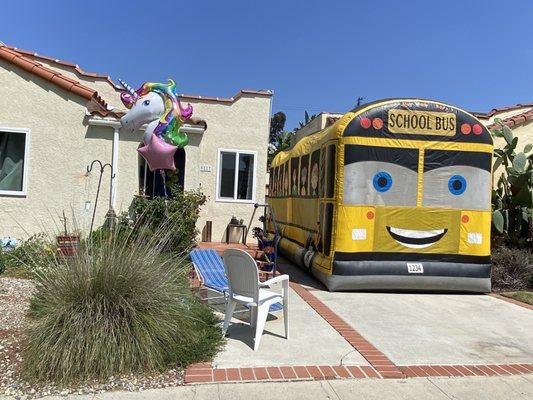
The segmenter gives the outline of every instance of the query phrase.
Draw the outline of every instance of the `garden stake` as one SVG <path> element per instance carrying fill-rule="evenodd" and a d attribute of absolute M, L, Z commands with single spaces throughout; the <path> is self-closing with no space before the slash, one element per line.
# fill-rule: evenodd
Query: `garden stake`
<path fill-rule="evenodd" d="M 92 218 L 91 223 L 89 237 L 89 241 L 91 239 L 97 206 L 102 178 L 105 169 L 108 165 L 110 167 L 111 179 L 114 179 L 115 175 L 112 171 L 112 165 L 108 163 L 104 164 L 99 160 L 93 160 L 89 167 L 87 165 L 87 171 L 86 175 L 87 177 L 92 170 L 94 163 L 98 163 L 100 167 L 100 173 L 98 185 L 96 195 Z M 110 209 L 111 212 L 111 206 Z"/>

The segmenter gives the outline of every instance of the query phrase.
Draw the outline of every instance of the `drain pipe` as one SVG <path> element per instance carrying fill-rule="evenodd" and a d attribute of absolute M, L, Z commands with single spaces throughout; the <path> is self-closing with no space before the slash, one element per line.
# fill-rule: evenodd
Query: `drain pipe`
<path fill-rule="evenodd" d="M 113 135 L 112 150 L 112 173 L 109 206 L 111 209 L 115 209 L 116 203 L 116 193 L 118 174 L 119 141 L 119 131 L 121 127 L 121 122 L 115 119 L 101 118 L 93 118 L 88 118 L 88 124 L 92 126 L 111 127 L 114 131 Z"/>

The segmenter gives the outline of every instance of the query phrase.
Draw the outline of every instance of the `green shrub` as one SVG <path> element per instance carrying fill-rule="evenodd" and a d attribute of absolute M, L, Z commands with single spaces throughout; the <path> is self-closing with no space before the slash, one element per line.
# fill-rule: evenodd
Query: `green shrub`
<path fill-rule="evenodd" d="M 95 379 L 99 380 L 126 373 L 160 371 L 169 367 L 184 366 L 194 362 L 204 361 L 214 356 L 223 342 L 217 319 L 209 308 L 199 302 L 192 296 L 187 278 L 190 266 L 183 256 L 163 252 L 171 238 L 172 226 L 164 224 L 157 230 L 139 228 L 135 236 L 124 232 L 124 227 L 118 225 L 102 240 L 85 241 L 74 258 L 55 258 L 45 273 L 38 273 L 35 279 L 36 292 L 31 299 L 28 313 L 29 323 L 22 367 L 23 376 L 30 381 L 51 381 L 61 384 Z"/>
<path fill-rule="evenodd" d="M 523 249 L 511 249 L 503 245 L 492 250 L 492 283 L 495 290 L 516 290 L 533 289 L 533 255 L 530 251 Z"/>
<path fill-rule="evenodd" d="M 131 211 L 129 215 L 122 215 L 119 219 L 119 224 L 132 227 L 135 233 L 141 228 L 145 234 L 147 230 L 154 232 L 162 225 L 172 226 L 172 231 L 169 235 L 168 246 L 170 250 L 177 252 L 184 252 L 191 249 L 195 244 L 197 233 L 196 224 L 201 206 L 205 203 L 206 198 L 200 191 L 185 191 L 176 185 L 169 188 L 169 197 L 166 199 L 158 197 L 151 199 L 140 197 L 136 197 L 131 206 Z"/>
<path fill-rule="evenodd" d="M 5 274 L 12 277 L 27 279 L 31 279 L 38 270 L 45 268 L 49 261 L 54 259 L 58 255 L 57 251 L 57 247 L 43 232 L 32 236 L 23 242 L 14 249 L 10 251 L 0 251 L 0 274 L 3 267 L 5 270 Z"/>

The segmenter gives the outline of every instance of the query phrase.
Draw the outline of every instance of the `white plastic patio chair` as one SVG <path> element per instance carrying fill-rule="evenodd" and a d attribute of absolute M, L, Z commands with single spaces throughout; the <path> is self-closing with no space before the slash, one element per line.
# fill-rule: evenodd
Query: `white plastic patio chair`
<path fill-rule="evenodd" d="M 223 254 L 223 258 L 225 269 L 229 284 L 229 291 L 226 303 L 226 310 L 223 328 L 224 335 L 226 332 L 237 304 L 241 304 L 249 307 L 251 312 L 250 325 L 255 328 L 254 351 L 258 349 L 268 314 L 271 305 L 278 302 L 282 302 L 283 306 L 285 337 L 289 339 L 289 314 L 288 310 L 289 282 L 289 275 L 280 275 L 264 282 L 259 282 L 259 275 L 257 266 L 255 261 L 247 252 L 237 249 L 226 249 Z M 282 288 L 281 293 L 270 288 L 271 285 L 282 282 Z"/>

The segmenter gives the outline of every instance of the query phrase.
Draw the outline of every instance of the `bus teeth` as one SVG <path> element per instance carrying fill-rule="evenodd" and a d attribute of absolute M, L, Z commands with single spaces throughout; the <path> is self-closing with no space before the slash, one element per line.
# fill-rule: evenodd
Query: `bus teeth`
<path fill-rule="evenodd" d="M 405 237 L 410 238 L 429 238 L 434 237 L 440 235 L 444 232 L 444 229 L 436 230 L 429 230 L 425 231 L 419 230 L 410 230 L 398 228 L 390 227 L 391 232 L 395 233 L 396 235 Z"/>
<path fill-rule="evenodd" d="M 411 230 L 398 228 L 387 226 L 387 230 L 393 239 L 398 243 L 406 247 L 416 249 L 420 249 L 428 247 L 439 241 L 447 232 L 447 229 L 427 230 Z"/>

